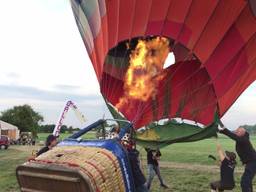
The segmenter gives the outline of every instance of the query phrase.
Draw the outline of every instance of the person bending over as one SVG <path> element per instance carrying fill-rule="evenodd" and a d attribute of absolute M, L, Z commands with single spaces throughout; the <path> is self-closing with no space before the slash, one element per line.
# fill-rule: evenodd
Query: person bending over
<path fill-rule="evenodd" d="M 234 176 L 234 171 L 236 164 L 236 155 L 235 153 L 226 151 L 224 154 L 224 151 L 222 149 L 220 144 L 218 142 L 217 144 L 217 152 L 220 159 L 220 179 L 221 180 L 210 183 L 211 190 L 212 192 L 217 191 L 221 192 L 225 190 L 231 190 L 235 187 Z"/>
<path fill-rule="evenodd" d="M 226 135 L 232 139 L 236 142 L 236 151 L 241 161 L 245 166 L 245 169 L 243 174 L 241 180 L 240 184 L 242 189 L 242 192 L 253 192 L 252 181 L 256 173 L 256 154 L 255 150 L 252 145 L 249 138 L 249 133 L 242 127 L 237 128 L 234 132 L 229 131 L 228 129 L 223 126 L 219 128 L 219 132 Z"/>
<path fill-rule="evenodd" d="M 36 155 L 37 156 L 38 156 L 46 152 L 51 149 L 57 145 L 57 137 L 53 135 L 49 135 L 46 140 L 45 146 L 38 151 Z"/>

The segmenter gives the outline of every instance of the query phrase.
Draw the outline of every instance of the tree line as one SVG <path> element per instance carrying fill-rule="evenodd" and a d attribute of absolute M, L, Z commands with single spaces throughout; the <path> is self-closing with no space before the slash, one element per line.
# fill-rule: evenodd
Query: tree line
<path fill-rule="evenodd" d="M 32 132 L 35 137 L 38 133 L 52 133 L 55 126 L 54 124 L 50 124 L 42 125 L 42 124 L 44 120 L 43 116 L 38 112 L 33 109 L 30 105 L 25 104 L 20 106 L 15 106 L 12 108 L 2 111 L 0 115 L 0 120 L 4 121 L 13 125 L 17 126 L 21 132 Z M 79 130 L 79 128 L 75 128 L 71 126 L 62 125 L 61 132 L 62 133 L 68 132 L 71 133 L 74 131 Z M 256 135 L 256 124 L 254 125 L 243 125 L 244 128 L 251 134 Z M 155 123 L 149 124 L 149 128 L 158 125 Z M 175 122 L 177 121 L 173 120 L 171 120 Z"/>
<path fill-rule="evenodd" d="M 46 124 L 44 125 L 40 125 L 38 131 L 38 133 L 52 133 L 55 127 L 55 124 Z M 62 125 L 60 132 L 61 133 L 73 133 L 74 131 L 78 131 L 79 129 L 80 128 L 75 128 L 71 126 Z"/>
<path fill-rule="evenodd" d="M 26 105 L 15 106 L 12 108 L 2 111 L 0 115 L 0 120 L 9 123 L 18 127 L 21 133 L 22 132 L 32 132 L 35 137 L 38 133 L 43 133 L 41 132 L 48 133 L 52 133 L 55 126 L 54 124 L 50 124 L 42 125 L 44 118 L 40 113 L 36 111 L 29 105 L 25 104 Z M 73 128 L 75 127 L 63 125 L 61 130 L 61 134 L 67 132 L 71 133 L 75 130 L 78 130 L 78 128 Z"/>
<path fill-rule="evenodd" d="M 250 135 L 256 135 L 256 124 L 254 125 L 242 125 L 242 127 L 244 127 Z"/>

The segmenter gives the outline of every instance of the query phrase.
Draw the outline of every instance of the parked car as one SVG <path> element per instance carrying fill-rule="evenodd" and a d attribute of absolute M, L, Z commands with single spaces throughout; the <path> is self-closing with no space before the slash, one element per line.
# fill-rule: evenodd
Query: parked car
<path fill-rule="evenodd" d="M 7 149 L 8 148 L 10 144 L 10 140 L 7 136 L 1 135 L 0 138 L 0 149 L 5 148 L 3 149 Z"/>

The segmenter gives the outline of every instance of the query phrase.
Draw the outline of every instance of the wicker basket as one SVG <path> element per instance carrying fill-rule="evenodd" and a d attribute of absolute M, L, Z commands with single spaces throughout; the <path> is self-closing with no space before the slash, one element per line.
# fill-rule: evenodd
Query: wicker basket
<path fill-rule="evenodd" d="M 45 185 L 41 186 L 40 191 L 44 187 L 44 191 L 67 191 L 64 189 L 60 189 L 62 190 L 56 188 L 56 186 L 62 186 L 61 182 L 66 186 L 70 187 L 71 184 L 67 184 L 68 182 L 72 183 L 71 180 L 77 182 L 73 182 L 76 187 L 75 191 L 93 191 L 108 192 L 112 191 L 114 192 L 118 191 L 123 192 L 125 191 L 125 187 L 121 171 L 118 160 L 111 152 L 107 150 L 102 148 L 92 147 L 70 146 L 60 146 L 53 149 L 26 163 L 19 169 L 17 169 L 17 175 L 22 191 L 28 191 L 32 188 L 38 190 L 35 188 L 36 184 L 31 187 L 30 184 L 34 178 L 34 182 L 46 183 Z M 41 174 L 45 174 L 47 173 L 40 173 L 43 171 L 34 171 L 33 174 L 27 172 L 32 169 L 27 168 L 39 168 L 42 170 L 50 170 L 54 172 L 39 176 Z M 72 173 L 76 172 L 79 176 L 74 176 L 68 179 L 61 176 L 65 175 L 67 170 L 72 172 Z M 63 173 L 59 173 L 58 170 L 64 170 Z M 28 184 L 28 178 L 31 181 Z M 44 186 L 49 185 L 49 188 Z M 82 185 L 85 185 L 82 190 Z M 56 189 L 53 190 L 53 185 Z M 84 182 L 84 184 L 80 183 Z"/>

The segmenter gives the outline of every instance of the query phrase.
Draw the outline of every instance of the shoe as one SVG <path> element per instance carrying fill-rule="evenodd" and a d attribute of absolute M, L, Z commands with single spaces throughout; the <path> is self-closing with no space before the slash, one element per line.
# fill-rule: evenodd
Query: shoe
<path fill-rule="evenodd" d="M 159 185 L 164 188 L 169 188 L 167 185 L 163 184 Z"/>

